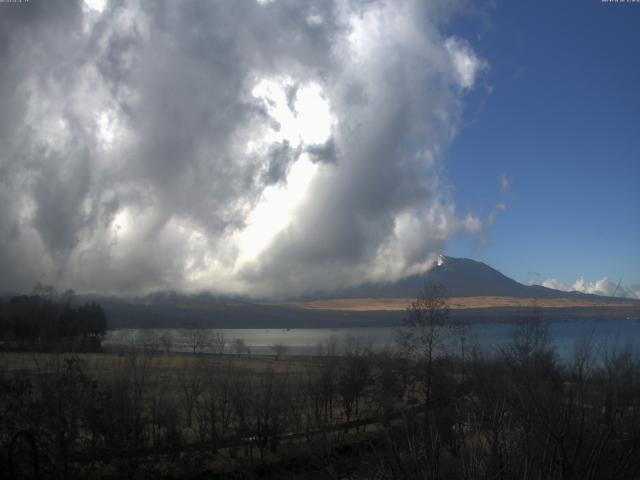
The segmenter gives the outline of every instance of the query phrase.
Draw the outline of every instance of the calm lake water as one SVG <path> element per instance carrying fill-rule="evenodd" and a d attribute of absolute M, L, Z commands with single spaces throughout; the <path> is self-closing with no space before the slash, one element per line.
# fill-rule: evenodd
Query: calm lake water
<path fill-rule="evenodd" d="M 319 344 L 325 344 L 329 341 L 335 341 L 337 351 L 342 353 L 349 342 L 357 342 L 361 345 L 366 345 L 378 350 L 393 346 L 397 328 L 389 327 L 363 327 L 358 328 L 324 329 L 212 329 L 206 333 L 221 332 L 227 340 L 227 352 L 232 353 L 230 343 L 237 339 L 242 339 L 250 349 L 252 354 L 273 354 L 273 345 L 282 344 L 288 346 L 288 354 L 313 354 L 317 352 Z M 561 358 L 569 358 L 579 344 L 589 341 L 599 350 L 609 350 L 631 347 L 640 352 L 640 320 L 584 320 L 550 321 L 549 330 L 551 338 Z M 171 350 L 188 352 L 193 350 L 188 341 L 190 330 L 170 329 L 116 329 L 108 332 L 103 346 L 140 346 L 159 343 L 159 338 L 163 335 L 169 335 L 171 339 Z M 487 349 L 499 349 L 510 342 L 515 325 L 506 323 L 484 323 L 469 325 L 465 343 L 467 351 L 475 346 Z M 459 339 L 451 337 L 448 341 L 451 348 L 459 349 Z"/>

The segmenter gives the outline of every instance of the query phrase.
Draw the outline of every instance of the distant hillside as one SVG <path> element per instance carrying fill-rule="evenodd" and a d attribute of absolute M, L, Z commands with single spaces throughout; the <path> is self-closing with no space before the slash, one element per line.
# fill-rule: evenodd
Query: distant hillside
<path fill-rule="evenodd" d="M 336 309 L 316 309 L 300 308 L 293 305 L 274 305 L 243 302 L 228 302 L 212 299 L 205 301 L 201 298 L 184 296 L 163 301 L 157 298 L 153 302 L 112 299 L 101 301 L 109 320 L 109 328 L 252 328 L 256 329 L 275 328 L 333 328 L 387 326 L 399 326 L 406 314 L 404 309 L 386 310 L 347 311 Z M 544 317 L 550 320 L 586 318 L 627 318 L 640 319 L 640 301 L 637 307 L 630 304 L 623 306 L 565 307 L 548 308 L 541 307 Z M 452 304 L 451 317 L 458 320 L 477 322 L 505 322 L 514 321 L 523 312 L 521 307 L 456 308 Z M 456 299 L 451 300 L 455 305 Z"/>
<path fill-rule="evenodd" d="M 200 296 L 181 296 L 171 295 L 165 298 L 156 297 L 151 301 L 134 301 L 114 298 L 101 300 L 109 319 L 109 328 L 300 328 L 333 328 L 398 325 L 403 317 L 404 312 L 362 312 L 310 311 L 286 305 L 274 305 L 245 302 L 231 302 L 211 297 L 207 300 Z"/>
<path fill-rule="evenodd" d="M 306 296 L 301 303 L 276 304 L 241 298 L 219 297 L 211 294 L 183 295 L 170 292 L 159 293 L 140 299 L 101 298 L 100 302 L 108 313 L 111 328 L 134 327 L 156 327 L 281 328 L 379 326 L 398 325 L 402 320 L 407 299 L 415 298 L 427 281 L 440 282 L 446 287 L 450 297 L 453 317 L 475 321 L 510 321 L 523 305 L 538 299 L 546 317 L 557 319 L 589 317 L 606 318 L 637 318 L 640 313 L 640 301 L 617 299 L 574 292 L 566 292 L 538 286 L 529 286 L 518 283 L 482 262 L 443 256 L 435 267 L 424 274 L 413 276 L 395 283 L 366 285 L 336 292 Z M 349 299 L 359 305 L 346 308 L 342 304 Z M 367 303 L 362 309 L 359 304 L 363 298 Z"/>
<path fill-rule="evenodd" d="M 305 297 L 305 299 L 350 298 L 376 297 L 389 298 L 411 298 L 416 296 L 426 282 L 436 282 L 444 284 L 450 297 L 486 296 L 550 299 L 559 298 L 593 298 L 603 301 L 606 297 L 575 292 L 567 292 L 544 287 L 539 285 L 524 285 L 506 276 L 484 263 L 469 259 L 441 256 L 438 264 L 424 274 L 411 276 L 394 283 L 374 284 L 368 284 L 353 288 L 331 293 L 324 293 Z"/>

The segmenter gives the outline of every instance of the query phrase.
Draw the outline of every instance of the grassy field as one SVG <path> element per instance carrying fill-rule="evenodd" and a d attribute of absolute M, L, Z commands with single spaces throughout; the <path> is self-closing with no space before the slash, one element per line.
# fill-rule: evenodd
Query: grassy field
<path fill-rule="evenodd" d="M 292 374 L 306 372 L 313 363 L 309 357 L 299 356 L 285 356 L 277 361 L 274 356 L 266 355 L 220 355 L 194 354 L 173 352 L 167 353 L 156 353 L 148 355 L 150 368 L 163 374 L 164 378 L 179 378 L 185 370 L 204 365 L 213 368 L 226 368 L 230 366 L 240 371 L 248 373 L 260 372 L 271 369 L 278 373 L 286 372 Z M 0 352 L 0 371 L 10 373 L 35 373 L 55 370 L 66 358 L 76 357 L 82 360 L 86 368 L 86 372 L 94 378 L 104 378 L 127 367 L 132 355 L 124 351 L 108 351 L 104 353 L 47 353 L 25 352 Z M 144 351 L 138 350 L 135 356 L 139 358 L 144 357 Z"/>
<path fill-rule="evenodd" d="M 448 300 L 449 307 L 454 310 L 493 308 L 528 308 L 534 304 L 542 308 L 605 308 L 638 307 L 638 302 L 629 301 L 624 299 L 609 302 L 600 300 L 563 298 L 559 299 L 541 299 L 492 296 L 478 296 L 474 297 L 453 297 Z M 404 311 L 414 299 L 406 298 L 351 298 L 347 299 L 334 299 L 295 303 L 294 306 L 304 309 L 360 312 L 375 311 Z"/>

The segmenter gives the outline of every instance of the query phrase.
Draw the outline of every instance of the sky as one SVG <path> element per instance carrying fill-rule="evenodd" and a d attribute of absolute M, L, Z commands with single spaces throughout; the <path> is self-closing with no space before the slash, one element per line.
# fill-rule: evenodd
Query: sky
<path fill-rule="evenodd" d="M 519 281 L 607 294 L 620 280 L 627 294 L 640 293 L 640 161 L 640 107 L 638 45 L 640 5 L 595 2 L 479 2 L 432 0 L 263 0 L 213 1 L 33 0 L 0 6 L 0 291 L 28 291 L 38 282 L 79 291 L 133 296 L 159 290 L 198 291 L 277 298 L 319 291 L 328 292 L 369 282 L 391 282 L 429 269 L 441 253 L 482 260 Z"/>
<path fill-rule="evenodd" d="M 483 89 L 478 88 L 466 102 L 464 125 L 447 153 L 445 174 L 453 186 L 459 212 L 489 213 L 500 202 L 507 207 L 499 213 L 485 243 L 457 238 L 444 249 L 452 256 L 463 256 L 481 260 L 523 283 L 540 283 L 557 288 L 612 293 L 617 285 L 627 293 L 640 292 L 640 87 L 640 57 L 636 46 L 640 44 L 640 3 L 613 4 L 596 1 L 566 2 L 534 2 L 501 2 L 459 28 L 476 28 L 472 42 L 475 52 L 490 63 L 490 72 Z"/>

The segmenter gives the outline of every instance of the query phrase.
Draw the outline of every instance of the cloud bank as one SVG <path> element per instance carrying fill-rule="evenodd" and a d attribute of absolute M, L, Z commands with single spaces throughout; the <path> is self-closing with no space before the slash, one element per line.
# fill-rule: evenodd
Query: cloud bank
<path fill-rule="evenodd" d="M 363 282 L 391 281 L 429 268 L 449 238 L 459 230 L 481 231 L 481 222 L 473 217 L 459 218 L 440 168 L 444 151 L 459 131 L 464 94 L 472 89 L 487 66 L 464 39 L 442 35 L 440 27 L 453 7 L 441 1 L 401 0 L 177 2 L 32 0 L 25 4 L 0 4 L 0 243 L 0 290 L 29 289 L 37 282 L 95 292 L 136 294 L 161 289 L 278 296 L 357 285 Z"/>
<path fill-rule="evenodd" d="M 640 299 L 640 286 L 636 285 L 625 287 L 604 277 L 598 280 L 594 281 L 585 280 L 584 277 L 579 277 L 576 281 L 571 284 L 565 283 L 553 278 L 544 281 L 542 285 L 546 287 L 566 291 L 574 291 L 591 294 L 607 296 L 611 296 Z"/>

